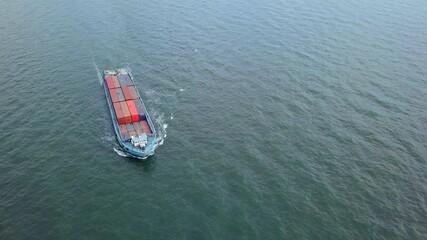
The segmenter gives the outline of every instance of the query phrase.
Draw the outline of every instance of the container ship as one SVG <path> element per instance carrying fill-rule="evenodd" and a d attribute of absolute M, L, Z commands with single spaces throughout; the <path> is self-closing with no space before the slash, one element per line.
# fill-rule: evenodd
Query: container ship
<path fill-rule="evenodd" d="M 125 69 L 116 69 L 114 70 L 105 70 L 103 76 L 103 85 L 113 124 L 117 139 L 124 152 L 129 156 L 137 158 L 144 159 L 154 154 L 154 152 L 157 146 L 157 138 L 155 129 L 150 117 L 136 87 L 132 75 Z"/>

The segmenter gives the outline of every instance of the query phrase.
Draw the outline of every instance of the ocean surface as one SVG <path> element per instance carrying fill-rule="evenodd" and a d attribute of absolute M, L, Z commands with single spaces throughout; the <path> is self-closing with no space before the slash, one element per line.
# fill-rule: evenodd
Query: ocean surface
<path fill-rule="evenodd" d="M 298 1 L 294 0 L 215 0 L 142 1 L 138 0 L 48 1 L 2 0 L 0 8 L 0 239 L 375 239 L 427 239 L 427 2 L 423 0 Z M 131 70 L 139 90 L 164 142 L 153 157 L 143 161 L 120 156 L 99 75 L 103 70 L 124 66 Z"/>

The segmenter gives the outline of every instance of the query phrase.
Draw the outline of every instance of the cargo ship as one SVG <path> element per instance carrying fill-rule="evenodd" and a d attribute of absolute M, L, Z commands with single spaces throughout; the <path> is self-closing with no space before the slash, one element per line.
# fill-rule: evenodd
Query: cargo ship
<path fill-rule="evenodd" d="M 144 159 L 154 154 L 154 152 L 157 146 L 157 140 L 156 131 L 150 117 L 135 85 L 134 80 L 130 72 L 125 69 L 117 69 L 113 70 L 105 70 L 103 76 L 103 85 L 110 112 L 114 129 L 118 142 L 122 148 L 123 151 L 129 156 L 137 158 Z"/>

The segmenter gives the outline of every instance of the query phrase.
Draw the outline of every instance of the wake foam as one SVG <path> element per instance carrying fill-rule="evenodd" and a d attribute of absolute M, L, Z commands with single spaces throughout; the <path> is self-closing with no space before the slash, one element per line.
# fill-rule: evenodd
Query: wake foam
<path fill-rule="evenodd" d="M 128 157 L 129 155 L 125 152 L 122 149 L 117 143 L 116 141 L 116 137 L 114 136 L 104 136 L 100 138 L 102 139 L 101 140 L 107 144 L 111 147 L 112 147 L 115 152 L 120 156 L 124 157 Z"/>
<path fill-rule="evenodd" d="M 94 57 L 92 57 L 92 61 L 95 69 L 97 73 L 98 79 L 101 86 L 102 84 L 102 80 L 103 82 L 102 75 L 102 74 L 97 65 L 95 61 Z"/>
<path fill-rule="evenodd" d="M 164 113 L 160 114 L 156 111 L 154 111 L 152 112 L 152 116 L 154 119 L 154 124 L 156 125 L 157 133 L 156 148 L 159 146 L 163 145 L 165 138 L 166 140 L 167 134 L 168 122 L 167 124 L 164 118 Z"/>
<path fill-rule="evenodd" d="M 120 156 L 124 157 L 128 157 L 129 155 L 121 150 L 122 149 L 119 149 L 115 147 L 113 147 L 113 150 Z"/>

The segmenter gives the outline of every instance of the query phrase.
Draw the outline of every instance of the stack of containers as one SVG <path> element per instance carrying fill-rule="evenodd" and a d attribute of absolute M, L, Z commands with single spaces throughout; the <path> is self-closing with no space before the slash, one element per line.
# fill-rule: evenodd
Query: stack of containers
<path fill-rule="evenodd" d="M 122 137 L 125 141 L 132 136 L 136 136 L 144 133 L 148 135 L 153 134 L 144 115 L 144 109 L 140 101 L 135 87 L 128 74 L 120 74 L 116 76 L 112 75 L 105 76 L 105 81 L 108 87 L 111 101 L 112 101 Z"/>

